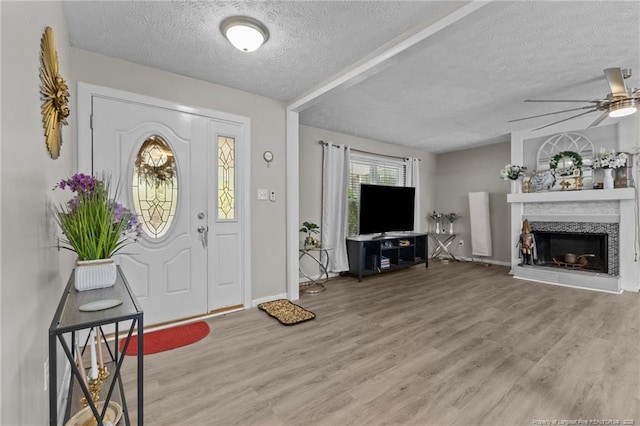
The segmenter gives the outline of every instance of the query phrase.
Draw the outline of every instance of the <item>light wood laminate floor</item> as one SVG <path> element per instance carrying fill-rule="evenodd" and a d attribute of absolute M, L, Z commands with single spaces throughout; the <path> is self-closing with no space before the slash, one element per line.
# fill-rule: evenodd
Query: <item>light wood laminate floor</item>
<path fill-rule="evenodd" d="M 283 326 L 256 308 L 209 319 L 211 335 L 191 346 L 148 356 L 144 358 L 145 425 L 530 425 L 556 421 L 610 421 L 602 424 L 640 424 L 640 296 L 634 292 L 616 295 L 515 280 L 505 267 L 432 262 L 427 270 L 422 264 L 402 271 L 368 277 L 361 282 L 348 276 L 328 281 L 326 291 L 315 295 L 303 294 L 297 303 L 316 313 L 317 319 L 293 326 Z M 135 357 L 127 357 L 124 371 L 129 407 L 135 410 Z"/>

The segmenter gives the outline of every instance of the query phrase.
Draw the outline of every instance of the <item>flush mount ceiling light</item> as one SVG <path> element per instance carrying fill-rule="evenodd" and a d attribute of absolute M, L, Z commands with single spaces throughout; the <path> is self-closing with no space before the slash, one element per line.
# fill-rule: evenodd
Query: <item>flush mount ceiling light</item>
<path fill-rule="evenodd" d="M 637 104 L 635 99 L 630 98 L 628 99 L 622 100 L 611 105 L 608 113 L 609 117 L 615 118 L 622 117 L 633 114 L 637 111 Z"/>
<path fill-rule="evenodd" d="M 252 52 L 258 49 L 268 39 L 269 35 L 267 28 L 260 22 L 252 18 L 243 16 L 234 16 L 224 19 L 220 26 L 221 31 L 234 47 L 244 52 Z"/>

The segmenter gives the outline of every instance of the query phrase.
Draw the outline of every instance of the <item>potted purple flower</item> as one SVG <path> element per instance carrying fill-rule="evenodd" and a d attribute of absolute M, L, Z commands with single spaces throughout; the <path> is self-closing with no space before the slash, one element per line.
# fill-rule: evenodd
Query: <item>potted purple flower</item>
<path fill-rule="evenodd" d="M 54 216 L 64 235 L 63 247 L 75 252 L 77 256 L 75 275 L 75 288 L 80 291 L 111 286 L 116 281 L 116 266 L 112 257 L 126 245 L 137 240 L 142 231 L 136 215 L 115 201 L 116 196 L 110 194 L 110 184 L 107 178 L 100 179 L 80 173 L 59 182 L 54 188 L 67 189 L 75 194 L 66 204 L 62 204 L 54 209 Z"/>

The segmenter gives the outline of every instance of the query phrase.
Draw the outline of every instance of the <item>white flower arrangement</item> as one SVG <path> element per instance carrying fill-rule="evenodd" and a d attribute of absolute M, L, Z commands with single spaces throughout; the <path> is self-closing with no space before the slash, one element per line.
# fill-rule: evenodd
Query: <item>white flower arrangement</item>
<path fill-rule="evenodd" d="M 618 153 L 601 148 L 599 153 L 594 161 L 594 167 L 597 168 L 610 169 L 619 168 L 625 166 L 628 156 L 627 154 L 622 152 Z"/>
<path fill-rule="evenodd" d="M 525 176 L 526 167 L 523 166 L 507 164 L 504 168 L 500 170 L 500 178 L 504 180 L 517 180 Z"/>
<path fill-rule="evenodd" d="M 460 215 L 456 213 L 447 213 L 446 216 L 450 223 L 454 223 L 459 217 L 460 219 Z"/>
<path fill-rule="evenodd" d="M 440 222 L 443 217 L 443 213 L 438 213 L 434 211 L 434 212 L 430 214 L 431 219 L 436 222 Z"/>

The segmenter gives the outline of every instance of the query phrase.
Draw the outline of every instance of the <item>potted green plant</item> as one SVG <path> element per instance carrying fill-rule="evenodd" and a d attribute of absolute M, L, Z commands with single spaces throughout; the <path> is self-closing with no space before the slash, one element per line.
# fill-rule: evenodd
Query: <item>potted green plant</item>
<path fill-rule="evenodd" d="M 128 209 L 115 202 L 110 193 L 108 178 L 98 179 L 86 174 L 75 174 L 70 178 L 59 182 L 54 188 L 67 189 L 76 194 L 71 200 L 54 208 L 54 216 L 64 235 L 62 242 L 63 248 L 73 251 L 77 254 L 77 260 L 75 274 L 75 288 L 80 291 L 111 286 L 116 281 L 116 267 L 112 256 L 128 244 L 136 240 L 142 231 L 137 216 Z"/>
<path fill-rule="evenodd" d="M 305 247 L 313 247 L 317 245 L 315 240 L 311 234 L 318 234 L 321 228 L 317 224 L 310 222 L 305 221 L 299 231 L 307 234 L 304 243 Z"/>

